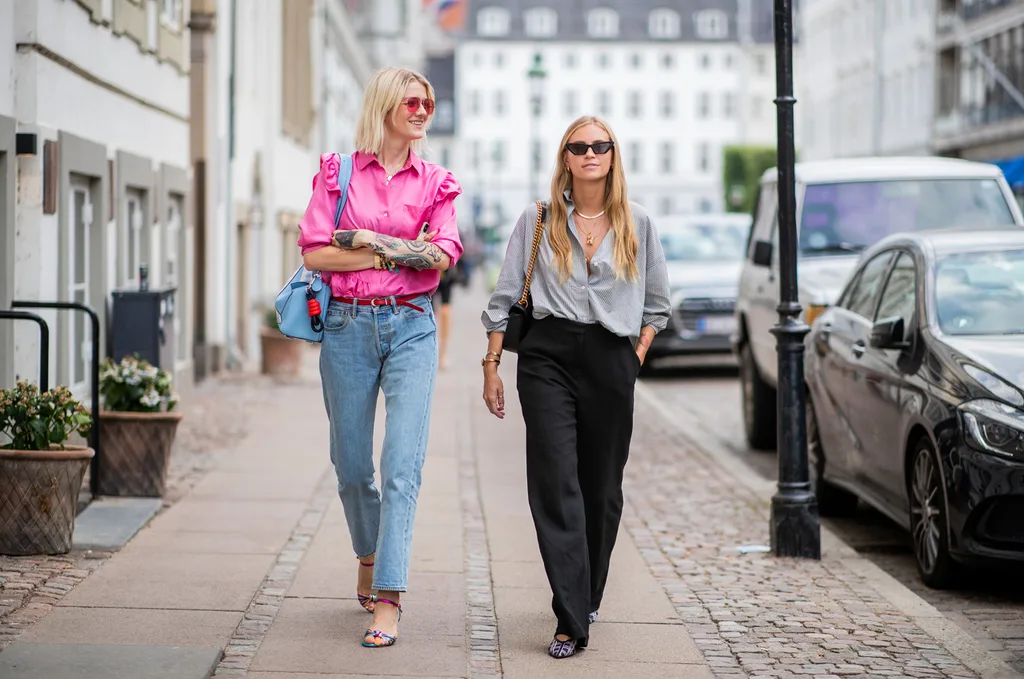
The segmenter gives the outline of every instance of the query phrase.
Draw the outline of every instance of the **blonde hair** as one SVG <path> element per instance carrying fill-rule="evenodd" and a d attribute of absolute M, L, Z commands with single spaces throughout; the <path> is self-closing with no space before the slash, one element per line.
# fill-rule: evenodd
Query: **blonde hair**
<path fill-rule="evenodd" d="M 582 116 L 569 125 L 560 143 L 555 173 L 551 183 L 550 220 L 548 230 L 548 241 L 554 254 L 554 261 L 563 281 L 568 280 L 572 270 L 571 246 L 568 227 L 568 206 L 564 195 L 566 191 L 572 189 L 572 175 L 565 161 L 566 145 L 571 137 L 578 129 L 591 124 L 596 125 L 606 132 L 610 141 L 614 142 L 611 167 L 606 179 L 604 202 L 604 210 L 610 224 L 610 231 L 615 235 L 613 251 L 617 278 L 635 280 L 638 276 L 637 256 L 639 245 L 632 213 L 628 202 L 626 182 L 622 163 L 619 157 L 617 140 L 609 125 L 603 119 L 593 116 Z"/>
<path fill-rule="evenodd" d="M 355 139 L 356 150 L 378 155 L 383 146 L 386 135 L 386 120 L 397 113 L 399 105 L 406 98 L 405 93 L 410 84 L 418 83 L 424 86 L 428 99 L 435 100 L 434 91 L 428 80 L 418 72 L 403 68 L 394 67 L 380 70 L 372 77 L 366 87 Z M 419 150 L 423 140 L 415 140 L 412 144 L 413 150 Z M 425 127 L 429 127 L 432 115 L 428 119 Z"/>

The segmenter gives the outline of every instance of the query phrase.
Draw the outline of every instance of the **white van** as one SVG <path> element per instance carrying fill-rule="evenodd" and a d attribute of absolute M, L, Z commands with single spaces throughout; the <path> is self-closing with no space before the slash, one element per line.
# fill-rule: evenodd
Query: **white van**
<path fill-rule="evenodd" d="M 795 167 L 799 297 L 803 320 L 809 325 L 836 297 L 863 250 L 891 233 L 944 229 L 980 229 L 1024 224 L 1024 218 L 1000 169 L 994 165 L 939 157 L 871 157 L 797 163 Z M 777 212 L 777 172 L 774 167 L 763 174 L 740 280 L 736 309 L 737 330 L 732 343 L 740 365 L 743 413 L 747 440 L 752 448 L 770 450 L 776 447 L 776 403 L 777 363 L 776 338 L 770 331 L 778 323 L 779 275 Z"/>

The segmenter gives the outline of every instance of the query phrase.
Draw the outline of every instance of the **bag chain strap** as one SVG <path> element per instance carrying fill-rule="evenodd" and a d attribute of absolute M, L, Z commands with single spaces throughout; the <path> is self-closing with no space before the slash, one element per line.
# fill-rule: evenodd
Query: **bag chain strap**
<path fill-rule="evenodd" d="M 534 237 L 532 247 L 531 256 L 528 264 L 522 296 L 518 302 L 520 306 L 525 306 L 529 293 L 531 284 L 532 274 L 539 248 L 540 239 L 543 232 L 543 221 L 544 209 L 540 200 L 536 202 L 538 210 Z"/>

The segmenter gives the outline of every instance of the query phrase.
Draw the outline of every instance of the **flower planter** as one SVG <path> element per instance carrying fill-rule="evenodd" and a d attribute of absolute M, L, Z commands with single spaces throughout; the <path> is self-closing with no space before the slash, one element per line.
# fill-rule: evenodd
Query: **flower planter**
<path fill-rule="evenodd" d="M 18 556 L 64 554 L 71 549 L 74 524 L 79 494 L 85 473 L 94 452 L 91 448 L 67 445 L 63 450 L 57 447 L 42 451 L 0 450 L 0 554 Z"/>
<path fill-rule="evenodd" d="M 97 463 L 98 494 L 104 496 L 161 497 L 164 493 L 170 456 L 178 425 L 183 415 L 179 412 L 145 412 L 101 411 L 99 417 L 99 433 L 102 453 Z"/>
<path fill-rule="evenodd" d="M 261 370 L 263 374 L 281 378 L 296 378 L 300 373 L 304 342 L 287 337 L 275 329 L 263 328 L 261 332 L 261 353 L 262 363 Z"/>

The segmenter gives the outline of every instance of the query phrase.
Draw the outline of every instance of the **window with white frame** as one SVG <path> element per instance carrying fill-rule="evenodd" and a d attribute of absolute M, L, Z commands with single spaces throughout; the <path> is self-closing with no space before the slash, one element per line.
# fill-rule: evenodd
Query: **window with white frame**
<path fill-rule="evenodd" d="M 552 37 L 557 34 L 557 15 L 556 11 L 550 8 L 538 7 L 527 10 L 524 14 L 524 29 L 527 36 L 535 38 Z"/>
<path fill-rule="evenodd" d="M 662 172 L 667 174 L 673 172 L 675 150 L 672 142 L 663 142 L 661 145 L 661 156 L 660 163 Z"/>
<path fill-rule="evenodd" d="M 629 146 L 630 164 L 630 172 L 641 173 L 643 170 L 642 142 L 636 141 L 632 141 Z"/>
<path fill-rule="evenodd" d="M 708 142 L 702 142 L 697 145 L 697 170 L 703 173 L 707 173 L 710 169 L 710 148 Z"/>
<path fill-rule="evenodd" d="M 661 197 L 660 204 L 660 213 L 663 215 L 670 215 L 673 211 L 673 197 L 665 195 Z"/>
<path fill-rule="evenodd" d="M 477 15 L 477 31 L 480 35 L 493 37 L 504 36 L 509 33 L 510 25 L 510 14 L 508 10 L 502 7 L 491 7 L 482 8 Z"/>
<path fill-rule="evenodd" d="M 570 51 L 564 54 L 564 64 L 567 69 L 574 69 L 577 64 L 577 58 L 575 53 Z"/>
<path fill-rule="evenodd" d="M 574 90 L 565 90 L 563 93 L 563 108 L 565 116 L 575 116 L 577 109 L 577 92 Z"/>
<path fill-rule="evenodd" d="M 706 92 L 703 92 L 698 95 L 698 118 L 705 119 L 710 116 L 710 94 Z"/>
<path fill-rule="evenodd" d="M 494 93 L 494 99 L 493 103 L 495 116 L 502 116 L 505 114 L 506 106 L 505 93 L 503 90 L 499 90 Z"/>
<path fill-rule="evenodd" d="M 723 116 L 726 118 L 733 118 L 736 114 L 736 96 L 734 92 L 725 92 L 723 95 Z"/>
<path fill-rule="evenodd" d="M 608 8 L 598 8 L 590 11 L 587 17 L 588 32 L 592 38 L 614 38 L 618 36 L 619 30 L 619 15 L 615 10 Z"/>
<path fill-rule="evenodd" d="M 122 284 L 127 287 L 135 287 L 138 283 L 138 270 L 144 260 L 143 255 L 143 229 L 145 222 L 143 207 L 145 199 L 145 194 L 139 190 L 127 189 L 123 207 L 124 211 L 123 229 L 121 241 Z"/>
<path fill-rule="evenodd" d="M 606 52 L 601 52 L 596 55 L 596 64 L 598 68 L 605 69 L 609 68 L 610 64 L 610 55 Z"/>
<path fill-rule="evenodd" d="M 480 170 L 481 156 L 481 143 L 478 139 L 471 142 L 471 166 L 474 171 Z"/>
<path fill-rule="evenodd" d="M 631 91 L 629 97 L 629 115 L 634 118 L 638 118 L 642 116 L 643 110 L 643 93 L 640 91 Z"/>
<path fill-rule="evenodd" d="M 649 15 L 648 26 L 648 30 L 651 37 L 657 39 L 671 39 L 678 38 L 680 34 L 681 25 L 679 13 L 674 10 L 666 8 L 660 8 L 652 11 Z"/>
<path fill-rule="evenodd" d="M 71 182 L 70 209 L 68 228 L 68 259 L 66 265 L 69 299 L 74 302 L 88 305 L 93 274 L 92 265 L 93 238 L 100 237 L 94 226 L 93 207 L 88 183 L 75 178 Z M 74 313 L 71 330 L 68 336 L 69 342 L 66 348 L 66 363 L 69 367 L 68 386 L 77 397 L 85 399 L 89 385 L 91 361 L 91 333 L 84 314 Z"/>
<path fill-rule="evenodd" d="M 663 91 L 660 96 L 660 105 L 661 115 L 666 118 L 670 118 L 674 115 L 675 103 L 675 96 L 673 92 L 669 91 Z"/>
<path fill-rule="evenodd" d="M 182 24 L 182 20 L 183 0 L 161 0 L 161 10 L 160 15 L 162 23 L 171 28 L 177 30 L 181 28 Z"/>
<path fill-rule="evenodd" d="M 611 115 L 611 98 L 610 93 L 606 90 L 599 90 L 597 93 L 597 99 L 596 106 L 599 115 L 606 116 Z"/>
<path fill-rule="evenodd" d="M 715 9 L 705 9 L 697 12 L 694 17 L 697 37 L 704 39 L 720 39 L 727 38 L 729 33 L 728 28 L 728 15 L 723 10 Z"/>
<path fill-rule="evenodd" d="M 480 115 L 481 103 L 480 104 L 481 96 L 478 90 L 469 91 L 468 103 L 469 113 L 472 116 L 476 116 Z"/>
<path fill-rule="evenodd" d="M 493 142 L 492 149 L 491 158 L 495 171 L 499 171 L 504 167 L 505 161 L 505 144 L 504 140 L 496 140 Z"/>

